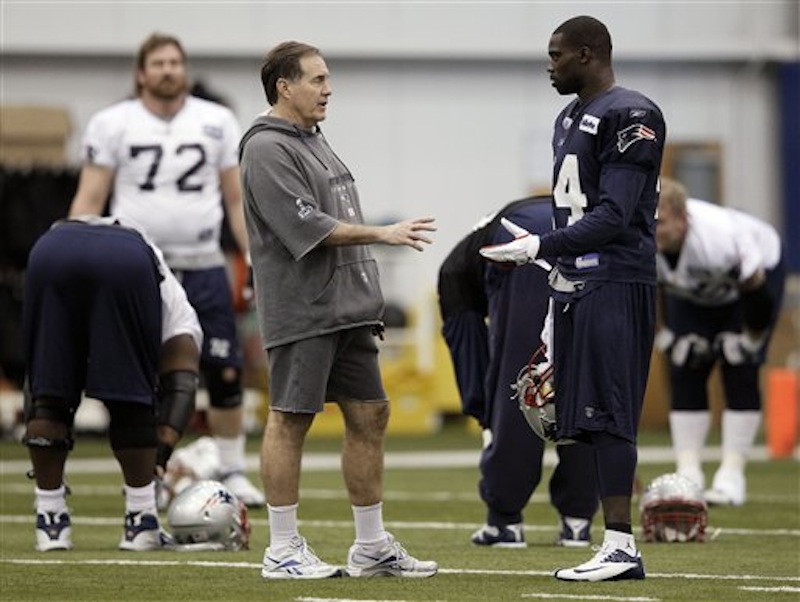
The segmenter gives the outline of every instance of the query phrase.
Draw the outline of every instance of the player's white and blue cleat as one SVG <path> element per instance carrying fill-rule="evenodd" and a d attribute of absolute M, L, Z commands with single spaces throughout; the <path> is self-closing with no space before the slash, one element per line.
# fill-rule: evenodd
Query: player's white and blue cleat
<path fill-rule="evenodd" d="M 523 548 L 527 547 L 522 523 L 503 526 L 484 525 L 472 534 L 471 539 L 472 543 L 479 546 L 486 546 L 498 548 Z"/>
<path fill-rule="evenodd" d="M 158 517 L 153 514 L 142 512 L 128 512 L 125 516 L 125 524 L 123 536 L 117 548 L 124 551 L 151 551 L 164 549 L 172 545 L 171 537 L 160 528 Z"/>
<path fill-rule="evenodd" d="M 567 547 L 588 547 L 591 542 L 591 533 L 590 535 L 591 522 L 587 519 L 573 517 L 561 516 L 561 530 L 556 541 L 556 545 Z"/>
<path fill-rule="evenodd" d="M 37 512 L 36 531 L 36 543 L 35 550 L 40 551 L 65 550 L 72 549 L 73 546 L 71 538 L 71 520 L 68 512 L 65 511 L 61 512 Z"/>

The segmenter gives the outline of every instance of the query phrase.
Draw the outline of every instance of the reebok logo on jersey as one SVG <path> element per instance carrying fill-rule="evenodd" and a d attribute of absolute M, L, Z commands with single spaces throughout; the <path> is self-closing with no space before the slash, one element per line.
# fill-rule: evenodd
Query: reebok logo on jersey
<path fill-rule="evenodd" d="M 599 254 L 595 253 L 585 255 L 576 257 L 574 262 L 577 269 L 582 269 L 593 268 L 599 266 Z"/>
<path fill-rule="evenodd" d="M 585 114 L 582 118 L 579 126 L 579 130 L 586 132 L 593 135 L 597 135 L 600 120 L 598 117 L 591 115 Z"/>
<path fill-rule="evenodd" d="M 620 153 L 624 153 L 630 146 L 639 140 L 656 140 L 656 136 L 654 131 L 648 127 L 640 123 L 636 123 L 625 128 L 617 133 L 618 139 L 617 147 Z"/>

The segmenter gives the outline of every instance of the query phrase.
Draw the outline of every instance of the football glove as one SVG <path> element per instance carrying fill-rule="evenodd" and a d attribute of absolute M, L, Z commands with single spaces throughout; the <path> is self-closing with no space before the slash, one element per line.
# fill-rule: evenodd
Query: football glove
<path fill-rule="evenodd" d="M 654 343 L 655 347 L 667 355 L 674 366 L 679 367 L 689 366 L 694 367 L 711 361 L 713 354 L 713 350 L 709 340 L 695 333 L 688 333 L 677 337 L 669 328 L 662 328 L 657 334 Z"/>
<path fill-rule="evenodd" d="M 720 354 L 729 365 L 741 365 L 747 363 L 757 363 L 759 354 L 763 346 L 765 339 L 763 335 L 759 337 L 755 337 L 746 332 L 721 332 L 716 338 L 715 345 Z"/>
<path fill-rule="evenodd" d="M 520 266 L 532 262 L 536 259 L 540 245 L 540 238 L 509 220 L 501 217 L 501 225 L 514 236 L 514 240 L 503 244 L 483 246 L 478 252 L 485 258 L 496 263 L 506 264 L 511 263 Z"/>

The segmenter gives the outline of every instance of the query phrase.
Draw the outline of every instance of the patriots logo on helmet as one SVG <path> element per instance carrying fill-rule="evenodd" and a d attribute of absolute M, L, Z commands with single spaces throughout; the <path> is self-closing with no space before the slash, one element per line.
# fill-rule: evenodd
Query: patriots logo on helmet
<path fill-rule="evenodd" d="M 618 138 L 617 147 L 620 153 L 624 153 L 630 146 L 639 140 L 656 140 L 656 134 L 652 129 L 640 123 L 636 123 L 625 128 L 617 133 Z"/>

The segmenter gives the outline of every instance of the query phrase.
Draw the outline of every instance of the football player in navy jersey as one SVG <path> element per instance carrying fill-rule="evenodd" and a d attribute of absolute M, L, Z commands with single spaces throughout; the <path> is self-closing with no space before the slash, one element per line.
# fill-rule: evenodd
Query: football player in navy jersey
<path fill-rule="evenodd" d="M 656 284 L 654 227 L 659 174 L 667 129 L 660 108 L 639 92 L 616 86 L 611 56 L 612 44 L 607 27 L 595 18 L 580 15 L 564 22 L 553 32 L 548 46 L 550 80 L 560 95 L 578 95 L 557 117 L 553 139 L 554 164 L 553 183 L 555 231 L 537 237 L 507 220 L 503 223 L 516 237 L 511 243 L 483 248 L 480 253 L 490 260 L 521 265 L 541 256 L 557 256 L 557 264 L 549 279 L 554 303 L 554 361 L 558 438 L 582 441 L 594 446 L 600 495 L 605 523 L 604 542 L 595 556 L 586 563 L 554 572 L 558 579 L 572 581 L 596 581 L 645 578 L 644 566 L 631 529 L 631 497 L 637 461 L 636 442 L 654 335 Z"/>
<path fill-rule="evenodd" d="M 156 470 L 162 474 L 173 449 L 194 411 L 203 334 L 195 311 L 160 251 L 132 221 L 121 218 L 83 216 L 58 221 L 39 238 L 29 254 L 26 274 L 23 319 L 28 385 L 25 413 L 26 431 L 23 442 L 28 448 L 35 475 L 36 549 L 42 551 L 72 549 L 71 519 L 64 480 L 65 464 L 73 444 L 73 422 L 83 395 L 101 400 L 109 414 L 108 440 L 124 477 L 125 516 L 120 551 L 149 551 L 163 549 L 170 541 L 161 530 L 156 505 Z"/>
<path fill-rule="evenodd" d="M 484 444 L 479 463 L 480 472 L 479 493 L 487 508 L 486 523 L 471 536 L 475 545 L 502 548 L 521 548 L 526 546 L 523 525 L 523 511 L 541 479 L 545 443 L 529 426 L 512 395 L 512 387 L 522 366 L 527 365 L 542 343 L 538 335 L 543 329 L 549 301 L 546 269 L 532 264 L 512 270 L 483 261 L 477 251 L 481 246 L 493 242 L 508 242 L 510 235 L 499 223 L 503 216 L 539 234 L 552 229 L 551 199 L 548 195 L 530 197 L 509 203 L 499 211 L 485 218 L 451 250 L 440 268 L 438 282 L 439 303 L 443 322 L 443 334 L 451 354 L 464 413 L 475 417 L 483 429 Z M 549 482 L 550 500 L 562 518 L 556 544 L 571 547 L 589 546 L 591 520 L 598 507 L 595 472 L 592 467 L 592 448 L 583 444 L 557 446 L 559 461 Z M 543 353 L 537 353 L 536 359 L 546 360 Z"/>

